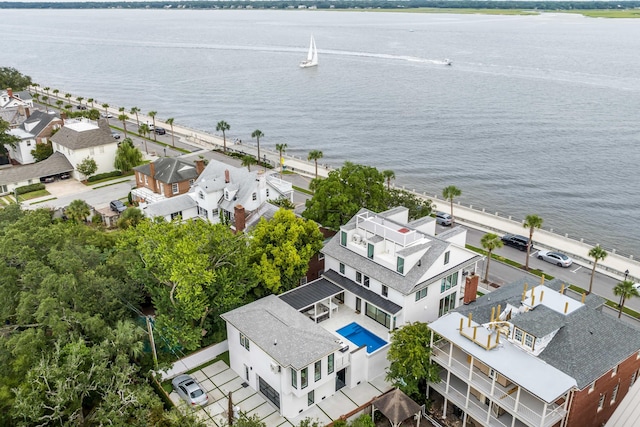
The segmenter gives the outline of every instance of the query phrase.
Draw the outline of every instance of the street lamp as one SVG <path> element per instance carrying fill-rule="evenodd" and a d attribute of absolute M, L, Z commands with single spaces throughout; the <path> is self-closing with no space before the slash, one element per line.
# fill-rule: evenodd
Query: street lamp
<path fill-rule="evenodd" d="M 629 274 L 629 270 L 627 268 L 624 273 L 624 281 L 626 281 Z M 620 300 L 618 306 L 619 307 L 623 306 L 622 305 L 622 296 L 621 294 Z"/>

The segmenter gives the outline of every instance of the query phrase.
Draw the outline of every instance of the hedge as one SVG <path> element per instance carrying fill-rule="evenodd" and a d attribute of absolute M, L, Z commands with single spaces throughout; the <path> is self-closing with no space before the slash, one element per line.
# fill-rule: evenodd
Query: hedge
<path fill-rule="evenodd" d="M 35 183 L 29 185 L 18 187 L 15 190 L 17 194 L 24 194 L 35 191 L 40 190 L 42 190 L 46 188 L 44 184 L 42 183 Z"/>
<path fill-rule="evenodd" d="M 92 176 L 87 179 L 88 182 L 93 182 L 108 178 L 109 178 L 121 176 L 124 174 L 120 171 L 115 170 L 111 172 L 103 173 L 95 175 Z"/>

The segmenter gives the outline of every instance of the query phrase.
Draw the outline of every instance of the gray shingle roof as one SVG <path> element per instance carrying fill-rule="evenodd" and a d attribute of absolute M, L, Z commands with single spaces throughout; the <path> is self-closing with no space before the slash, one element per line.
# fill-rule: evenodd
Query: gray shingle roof
<path fill-rule="evenodd" d="M 35 123 L 35 125 L 32 129 L 28 130 L 29 133 L 37 137 L 53 120 L 57 120 L 59 118 L 53 113 L 46 113 L 42 111 L 36 110 L 30 116 L 30 117 L 21 124 L 21 128 L 26 130 L 27 126 L 31 125 Z"/>
<path fill-rule="evenodd" d="M 337 337 L 312 321 L 275 295 L 271 295 L 221 315 L 222 319 L 229 323 L 250 339 L 252 345 L 256 345 L 283 367 L 292 367 L 298 370 L 307 366 L 338 350 L 341 346 Z M 238 337 L 229 337 L 230 340 Z"/>
<path fill-rule="evenodd" d="M 566 316 L 553 310 L 543 305 L 535 306 L 535 309 L 524 313 L 521 313 L 511 319 L 512 324 L 526 332 L 538 338 L 542 338 L 564 326 Z"/>
<path fill-rule="evenodd" d="M 81 131 L 72 130 L 69 126 L 63 126 L 60 130 L 51 137 L 51 141 L 59 144 L 72 150 L 94 147 L 104 145 L 117 144 L 117 142 L 110 133 L 100 128 Z"/>
<path fill-rule="evenodd" d="M 544 319 L 547 310 L 537 311 L 544 306 L 540 305 L 528 313 L 519 314 L 510 321 L 525 330 L 544 332 L 552 329 L 554 319 L 559 329 L 555 336 L 538 357 L 576 380 L 578 386 L 581 390 L 640 349 L 640 331 L 612 317 L 601 312 L 602 299 L 594 294 L 586 296 L 585 305 L 565 316 L 561 314 Z M 537 279 L 524 278 L 518 281 L 502 287 L 480 298 L 471 304 L 458 307 L 454 310 L 464 315 L 473 314 L 473 320 L 479 323 L 488 323 L 491 315 L 491 307 L 495 307 L 499 304 L 504 308 L 507 303 L 519 307 L 525 281 L 529 284 L 528 289 L 538 284 Z M 563 282 L 555 279 L 544 283 L 548 287 L 559 291 Z"/>
<path fill-rule="evenodd" d="M 302 286 L 293 289 L 278 296 L 298 311 L 313 304 L 338 294 L 344 290 L 335 284 L 323 278 L 320 278 Z"/>
<path fill-rule="evenodd" d="M 177 183 L 194 179 L 194 180 L 198 177 L 197 170 L 195 163 L 176 158 L 168 157 L 162 157 L 153 162 L 154 166 L 154 174 L 153 178 L 161 182 L 169 184 Z M 150 164 L 145 164 L 140 166 L 135 167 L 134 170 L 140 172 L 145 175 L 151 176 Z"/>
<path fill-rule="evenodd" d="M 420 263 L 415 265 L 403 276 L 395 271 L 380 265 L 375 262 L 340 245 L 340 232 L 328 242 L 322 250 L 324 254 L 340 260 L 340 261 L 398 291 L 405 295 L 412 293 L 420 283 L 420 281 L 427 271 L 440 256 L 450 247 L 451 243 L 434 236 L 428 236 L 429 240 L 428 244 L 430 247 L 420 259 Z M 463 268 L 476 262 L 482 257 L 470 254 L 470 259 L 454 267 Z M 356 215 L 346 224 L 349 226 L 356 221 Z M 374 236 L 368 241 L 373 241 L 377 239 L 383 239 L 379 236 Z M 441 275 L 429 280 L 429 284 L 438 279 Z M 363 209 L 357 214 L 371 211 Z M 402 224 L 396 224 L 400 227 L 407 227 Z"/>
<path fill-rule="evenodd" d="M 369 302 L 390 314 L 397 314 L 402 308 L 402 307 L 374 292 L 332 270 L 329 270 L 323 273 L 323 277 L 336 284 L 342 288 Z"/>
<path fill-rule="evenodd" d="M 59 152 L 56 152 L 48 158 L 40 162 L 35 163 L 22 166 L 16 166 L 4 169 L 0 169 L 0 184 L 12 184 L 27 181 L 30 179 L 38 179 L 44 177 L 51 176 L 74 171 L 73 167 L 68 160 L 65 155 Z"/>

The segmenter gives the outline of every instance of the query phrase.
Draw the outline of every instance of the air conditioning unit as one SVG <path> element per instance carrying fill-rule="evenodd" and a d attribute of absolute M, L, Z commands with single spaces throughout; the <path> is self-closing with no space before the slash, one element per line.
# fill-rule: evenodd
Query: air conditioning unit
<path fill-rule="evenodd" d="M 361 243 L 362 239 L 362 236 L 358 234 L 354 234 L 352 238 L 353 242 L 357 243 L 357 244 Z"/>
<path fill-rule="evenodd" d="M 272 372 L 276 373 L 280 373 L 281 371 L 281 366 L 273 363 L 271 363 L 270 366 Z"/>

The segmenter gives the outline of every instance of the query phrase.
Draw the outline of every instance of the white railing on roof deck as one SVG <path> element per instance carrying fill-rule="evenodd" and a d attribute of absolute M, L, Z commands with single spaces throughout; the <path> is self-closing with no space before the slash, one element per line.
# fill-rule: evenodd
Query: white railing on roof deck
<path fill-rule="evenodd" d="M 374 216 L 366 212 L 356 216 L 356 227 L 363 229 L 375 235 L 377 235 L 405 247 L 410 244 L 415 242 L 423 237 L 423 235 L 415 230 L 412 230 L 394 223 L 388 220 L 387 221 L 394 226 L 392 227 L 385 225 L 385 218 Z M 405 232 L 400 232 L 400 229 L 408 230 Z"/>

